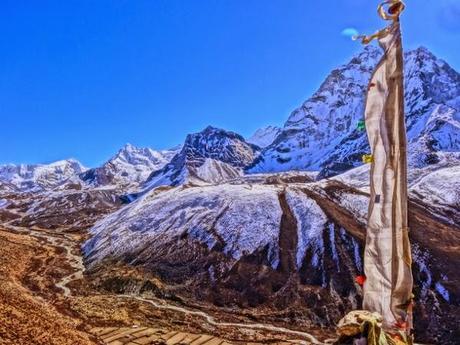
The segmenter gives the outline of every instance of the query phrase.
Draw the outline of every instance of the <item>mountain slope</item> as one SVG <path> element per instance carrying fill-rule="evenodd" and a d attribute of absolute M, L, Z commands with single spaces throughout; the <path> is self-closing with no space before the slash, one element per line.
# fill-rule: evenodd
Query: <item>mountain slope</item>
<path fill-rule="evenodd" d="M 247 171 L 252 172 L 282 171 L 294 169 L 307 170 L 322 170 L 321 176 L 330 176 L 361 164 L 361 155 L 370 152 L 366 133 L 357 128 L 358 121 L 362 119 L 364 112 L 364 102 L 368 81 L 373 70 L 381 55 L 381 50 L 372 46 L 368 46 L 348 63 L 331 72 L 316 93 L 299 108 L 293 111 L 283 128 L 272 144 L 265 148 L 261 154 Z M 405 87 L 406 121 L 408 133 L 410 165 L 418 167 L 437 162 L 439 151 L 459 153 L 460 149 L 460 74 L 451 68 L 446 62 L 437 58 L 424 47 L 405 53 Z"/>
<path fill-rule="evenodd" d="M 257 180 L 248 175 L 248 181 L 243 177 L 228 184 L 173 188 L 162 192 L 152 191 L 99 222 L 91 229 L 92 237 L 83 247 L 90 272 L 96 275 L 111 266 L 123 264 L 145 270 L 160 278 L 164 286 L 171 286 L 169 293 L 194 300 L 206 301 L 225 307 L 258 308 L 275 313 L 284 312 L 286 322 L 302 323 L 308 327 L 332 327 L 345 312 L 360 305 L 362 291 L 354 282 L 355 275 L 362 274 L 362 256 L 368 200 L 368 193 L 349 184 L 335 180 L 301 183 L 289 182 L 289 172 L 282 179 L 277 175 L 259 175 Z M 456 224 L 447 222 L 430 207 L 431 190 L 439 186 L 432 183 L 437 174 L 451 176 L 454 181 L 460 165 L 428 173 L 411 186 L 410 224 L 414 251 L 414 274 L 416 278 L 417 311 L 415 317 L 419 339 L 430 342 L 442 334 L 446 339 L 454 339 L 448 329 L 453 329 L 456 315 L 460 314 L 458 282 L 460 277 L 456 268 L 457 255 L 455 251 L 460 242 L 460 230 Z M 457 195 L 444 199 L 444 207 L 456 208 Z"/>
<path fill-rule="evenodd" d="M 281 132 L 281 128 L 274 126 L 267 126 L 259 129 L 250 137 L 245 140 L 248 142 L 258 146 L 262 148 L 269 146 L 280 133 Z"/>

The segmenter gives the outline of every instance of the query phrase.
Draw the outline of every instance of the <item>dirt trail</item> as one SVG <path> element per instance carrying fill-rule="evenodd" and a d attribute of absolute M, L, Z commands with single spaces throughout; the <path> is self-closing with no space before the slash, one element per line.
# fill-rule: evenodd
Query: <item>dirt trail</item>
<path fill-rule="evenodd" d="M 68 235 L 59 233 L 60 234 L 51 234 L 45 229 L 34 228 L 30 229 L 14 226 L 10 224 L 6 224 L 2 226 L 11 231 L 28 235 L 40 240 L 44 240 L 49 244 L 54 247 L 64 250 L 67 261 L 72 268 L 73 272 L 61 278 L 55 285 L 57 287 L 62 290 L 65 297 L 68 297 L 72 295 L 71 291 L 67 286 L 71 281 L 83 278 L 83 273 L 85 269 L 81 255 L 72 253 L 75 248 L 75 240 Z"/>

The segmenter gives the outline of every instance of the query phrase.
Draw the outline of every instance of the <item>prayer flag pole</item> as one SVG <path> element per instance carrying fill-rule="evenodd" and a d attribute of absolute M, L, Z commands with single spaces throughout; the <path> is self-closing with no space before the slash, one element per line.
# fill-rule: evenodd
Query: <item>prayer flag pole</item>
<path fill-rule="evenodd" d="M 368 87 L 365 108 L 365 125 L 371 149 L 371 155 L 363 155 L 363 162 L 370 163 L 370 196 L 366 240 L 364 256 L 364 270 L 366 278 L 363 285 L 363 311 L 354 311 L 339 322 L 339 334 L 351 335 L 350 326 L 354 322 L 366 323 L 368 329 L 367 344 L 384 344 L 385 338 L 401 340 L 403 344 L 411 344 L 412 316 L 412 298 L 413 280 L 411 268 L 411 254 L 408 233 L 407 200 L 407 146 L 404 111 L 403 66 L 403 53 L 399 17 L 405 6 L 401 0 L 388 0 L 379 5 L 378 12 L 382 19 L 391 21 L 390 25 L 370 36 L 359 36 L 363 43 L 367 44 L 376 39 L 383 50 L 384 54 L 373 72 Z"/>

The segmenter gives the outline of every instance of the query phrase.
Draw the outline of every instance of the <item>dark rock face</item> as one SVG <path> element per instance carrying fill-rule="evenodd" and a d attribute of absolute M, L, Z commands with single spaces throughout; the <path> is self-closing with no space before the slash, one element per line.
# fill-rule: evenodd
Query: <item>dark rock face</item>
<path fill-rule="evenodd" d="M 87 171 L 79 175 L 82 180 L 87 183 L 97 185 L 107 185 L 113 182 L 113 175 L 111 174 L 106 173 L 106 172 L 103 168 L 99 167 L 98 168 L 90 169 Z"/>
<path fill-rule="evenodd" d="M 247 143 L 243 137 L 236 133 L 208 126 L 201 132 L 187 135 L 182 151 L 174 158 L 174 162 L 180 161 L 182 163 L 186 163 L 192 166 L 197 167 L 203 164 L 205 158 L 210 158 L 241 168 L 246 166 L 253 161 L 255 152 L 259 149 L 256 145 Z"/>

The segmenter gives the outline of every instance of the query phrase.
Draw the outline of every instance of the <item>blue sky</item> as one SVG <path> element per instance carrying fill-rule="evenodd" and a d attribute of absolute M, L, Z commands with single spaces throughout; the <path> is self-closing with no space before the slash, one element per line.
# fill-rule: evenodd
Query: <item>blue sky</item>
<path fill-rule="evenodd" d="M 340 0 L 320 1 L 298 0 L 80 0 L 33 1 L 5 0 L 0 3 L 0 102 L 1 137 L 0 163 L 38 163 L 73 157 L 90 166 L 95 166 L 107 159 L 126 143 L 162 149 L 181 143 L 187 133 L 198 131 L 210 124 L 248 135 L 260 127 L 269 124 L 282 125 L 292 110 L 312 94 L 332 68 L 349 60 L 352 55 L 361 49 L 360 44 L 341 34 L 347 28 L 368 34 L 383 26 L 375 11 L 377 2 L 368 0 Z M 403 31 L 406 50 L 423 44 L 460 71 L 460 0 L 406 0 L 408 6 L 403 18 Z"/>

